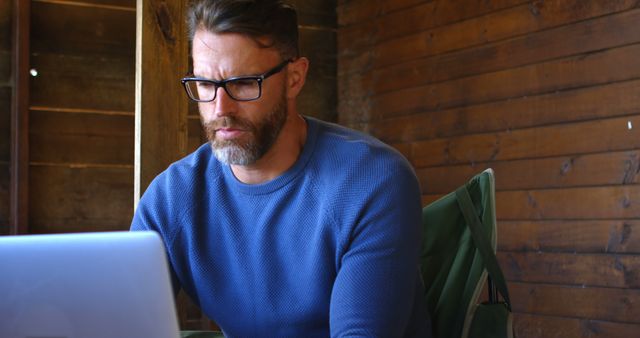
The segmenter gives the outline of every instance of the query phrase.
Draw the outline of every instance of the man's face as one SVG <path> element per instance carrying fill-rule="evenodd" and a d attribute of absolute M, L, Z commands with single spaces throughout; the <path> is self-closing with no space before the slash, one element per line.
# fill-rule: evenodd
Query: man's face
<path fill-rule="evenodd" d="M 222 162 L 235 165 L 250 165 L 260 159 L 275 143 L 287 119 L 287 100 L 285 95 L 286 69 L 263 80 L 261 97 L 256 101 L 242 102 L 233 100 L 223 88 L 218 88 L 215 101 L 199 103 L 201 119 L 207 135 L 216 156 Z M 197 30 L 193 40 L 193 63 L 195 76 L 215 80 L 224 80 L 232 77 L 262 74 L 282 62 L 280 54 L 272 49 L 261 48 L 250 38 L 237 34 L 217 34 L 204 30 Z"/>

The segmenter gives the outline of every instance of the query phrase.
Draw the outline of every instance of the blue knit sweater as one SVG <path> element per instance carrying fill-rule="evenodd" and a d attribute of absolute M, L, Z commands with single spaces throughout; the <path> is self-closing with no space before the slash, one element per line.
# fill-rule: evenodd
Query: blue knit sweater
<path fill-rule="evenodd" d="M 419 186 L 414 173 L 407 161 L 398 153 L 374 138 L 348 129 L 307 117 L 308 135 L 302 152 L 295 164 L 278 178 L 262 184 L 248 185 L 238 181 L 228 166 L 217 161 L 208 143 L 171 166 L 153 181 L 140 201 L 132 223 L 132 230 L 156 230 L 165 240 L 175 286 L 180 286 L 229 337 L 427 337 L 429 329 L 418 263 L 421 239 L 421 206 Z"/>

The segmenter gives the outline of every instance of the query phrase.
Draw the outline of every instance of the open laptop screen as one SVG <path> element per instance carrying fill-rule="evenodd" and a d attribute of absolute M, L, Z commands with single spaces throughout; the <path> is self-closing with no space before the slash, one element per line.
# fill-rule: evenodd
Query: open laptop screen
<path fill-rule="evenodd" d="M 10 236 L 0 237 L 0 337 L 69 337 L 121 338 L 134 337 L 175 338 L 179 336 L 175 308 L 164 247 L 158 235 L 152 232 L 112 232 L 101 233 Z"/>

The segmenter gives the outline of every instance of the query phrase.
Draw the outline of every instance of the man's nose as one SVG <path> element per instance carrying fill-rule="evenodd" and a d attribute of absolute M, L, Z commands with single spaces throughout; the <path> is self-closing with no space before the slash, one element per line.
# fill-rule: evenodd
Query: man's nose
<path fill-rule="evenodd" d="M 202 107 L 200 108 L 205 117 L 206 120 L 215 120 L 219 118 L 232 115 L 236 113 L 237 109 L 237 101 L 231 98 L 223 87 L 217 88 L 216 97 L 214 101 L 209 102 L 205 103 L 206 107 Z"/>

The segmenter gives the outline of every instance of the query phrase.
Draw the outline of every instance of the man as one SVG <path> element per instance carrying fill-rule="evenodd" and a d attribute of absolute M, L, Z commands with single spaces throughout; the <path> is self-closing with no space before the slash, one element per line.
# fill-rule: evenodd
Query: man
<path fill-rule="evenodd" d="M 154 180 L 143 196 L 133 219 L 132 230 L 154 230 L 161 234 L 166 244 L 174 285 L 182 288 L 229 337 L 424 337 L 430 335 L 418 262 L 421 242 L 421 203 L 418 183 L 409 164 L 400 154 L 373 138 L 345 128 L 300 115 L 296 108 L 296 99 L 305 82 L 309 61 L 298 55 L 297 17 L 292 8 L 277 0 L 211 0 L 195 2 L 189 10 L 190 38 L 192 43 L 193 75 L 183 80 L 187 95 L 199 103 L 201 119 L 210 142 L 171 166 Z"/>

